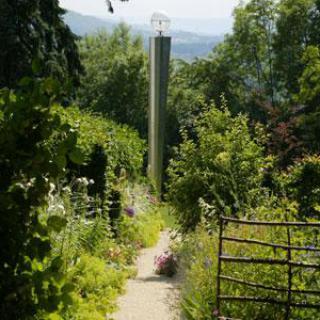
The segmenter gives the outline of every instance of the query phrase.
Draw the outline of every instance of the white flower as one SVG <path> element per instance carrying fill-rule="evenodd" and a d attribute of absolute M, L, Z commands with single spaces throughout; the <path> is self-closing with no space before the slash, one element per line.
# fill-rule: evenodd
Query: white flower
<path fill-rule="evenodd" d="M 62 188 L 63 192 L 70 194 L 71 192 L 71 188 L 68 186 L 64 187 L 63 190 Z"/>
<path fill-rule="evenodd" d="M 89 185 L 89 181 L 85 178 L 84 179 L 83 177 L 82 182 L 84 186 L 88 186 Z"/>
<path fill-rule="evenodd" d="M 55 189 L 56 188 L 54 184 L 52 183 L 50 183 L 50 193 L 52 193 Z"/>

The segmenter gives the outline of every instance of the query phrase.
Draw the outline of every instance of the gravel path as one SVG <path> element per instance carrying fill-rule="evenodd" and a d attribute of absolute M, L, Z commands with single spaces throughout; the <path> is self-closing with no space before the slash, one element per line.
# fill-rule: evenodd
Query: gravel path
<path fill-rule="evenodd" d="M 142 251 L 137 263 L 138 270 L 138 274 L 136 278 L 128 281 L 127 289 L 127 293 L 118 300 L 119 310 L 120 311 L 113 315 L 115 320 L 172 320 L 177 319 L 177 311 L 174 306 L 178 292 L 178 280 L 176 277 L 170 278 L 163 276 L 159 276 L 154 273 L 154 257 L 161 254 L 168 249 L 169 243 L 169 232 L 165 231 L 161 233 L 160 239 L 156 247 L 142 250 Z"/>

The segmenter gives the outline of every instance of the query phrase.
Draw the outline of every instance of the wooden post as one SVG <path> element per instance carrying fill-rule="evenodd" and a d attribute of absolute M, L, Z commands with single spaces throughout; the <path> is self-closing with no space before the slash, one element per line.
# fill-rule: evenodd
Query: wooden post
<path fill-rule="evenodd" d="M 221 272 L 222 264 L 221 257 L 223 253 L 223 233 L 224 221 L 222 217 L 220 217 L 219 220 L 219 241 L 218 260 L 217 280 L 217 285 L 216 304 L 218 316 L 221 316 L 220 305 L 221 285 Z"/>
<path fill-rule="evenodd" d="M 291 248 L 291 242 L 290 229 L 291 228 L 287 227 L 287 235 L 288 247 L 287 251 L 288 269 L 288 287 L 287 298 L 286 315 L 285 319 L 288 320 L 290 319 L 290 311 L 292 300 L 292 264 L 290 263 L 292 259 Z"/>

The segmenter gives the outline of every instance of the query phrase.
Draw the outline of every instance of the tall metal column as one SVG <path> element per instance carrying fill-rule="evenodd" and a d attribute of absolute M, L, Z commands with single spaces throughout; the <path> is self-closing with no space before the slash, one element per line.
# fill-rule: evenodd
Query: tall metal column
<path fill-rule="evenodd" d="M 171 44 L 171 37 L 158 36 L 150 38 L 150 81 L 149 126 L 148 142 L 149 146 L 148 161 L 148 175 L 155 185 L 159 194 L 161 194 L 163 163 L 164 142 L 165 124 L 167 98 L 168 84 L 169 68 Z"/>

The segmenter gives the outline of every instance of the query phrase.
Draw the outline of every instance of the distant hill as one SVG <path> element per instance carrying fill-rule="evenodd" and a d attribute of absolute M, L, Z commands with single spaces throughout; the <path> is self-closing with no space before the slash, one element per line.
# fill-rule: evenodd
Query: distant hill
<path fill-rule="evenodd" d="M 213 36 L 190 32 L 176 30 L 172 30 L 170 34 L 173 40 L 172 50 L 172 54 L 175 58 L 179 58 L 187 60 L 191 60 L 196 57 L 204 57 L 208 55 L 217 44 L 223 40 L 223 36 Z M 80 36 L 93 33 L 100 29 L 105 29 L 108 31 L 112 31 L 118 23 L 117 21 L 104 19 L 96 17 L 84 15 L 72 11 L 68 11 L 65 16 L 65 21 L 70 27 L 74 33 Z M 148 46 L 148 38 L 155 33 L 146 25 L 136 25 L 131 25 L 133 34 L 138 34 L 143 37 L 146 50 Z"/>

